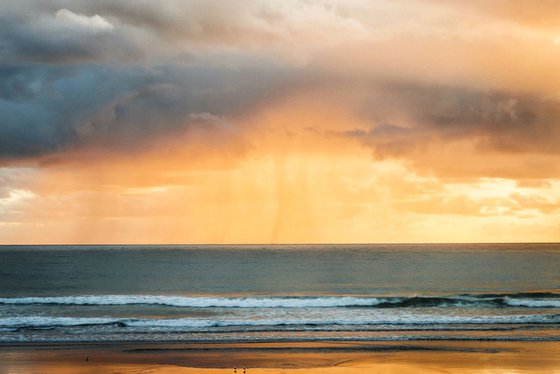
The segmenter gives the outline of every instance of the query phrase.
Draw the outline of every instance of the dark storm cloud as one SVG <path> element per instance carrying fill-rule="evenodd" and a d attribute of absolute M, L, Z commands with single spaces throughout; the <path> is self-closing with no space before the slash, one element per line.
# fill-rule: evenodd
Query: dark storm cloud
<path fill-rule="evenodd" d="M 3 98 L 0 102 L 0 159 L 14 159 L 39 156 L 54 152 L 93 145 L 107 148 L 125 150 L 139 146 L 157 136 L 168 134 L 173 131 L 183 131 L 190 126 L 196 126 L 193 115 L 204 113 L 229 118 L 239 116 L 286 88 L 297 74 L 289 70 L 257 67 L 232 70 L 225 68 L 183 65 L 169 65 L 149 68 L 135 67 L 122 68 L 99 65 L 58 66 L 33 66 L 23 70 L 14 68 L 5 70 L 13 73 L 0 86 Z M 257 70 L 260 80 L 250 79 Z"/>
<path fill-rule="evenodd" d="M 164 0 L 160 1 L 128 0 L 95 1 L 83 0 L 44 0 L 40 2 L 27 0 L 5 0 L 0 11 L 0 58 L 5 61 L 17 62 L 28 61 L 43 63 L 69 63 L 111 61 L 126 61 L 145 58 L 166 58 L 183 53 L 188 54 L 190 49 L 200 47 L 230 46 L 251 43 L 261 43 L 280 38 L 283 34 L 278 24 L 291 14 L 286 6 L 283 12 L 263 2 L 248 0 L 234 2 L 220 1 L 194 1 Z"/>
<path fill-rule="evenodd" d="M 560 104 L 557 100 L 521 93 L 478 90 L 462 87 L 418 85 L 394 83 L 390 84 L 383 83 L 377 86 L 368 97 L 360 115 L 375 123 L 369 131 L 360 130 L 348 131 L 343 135 L 362 140 L 373 147 L 379 156 L 404 156 L 418 147 L 431 141 L 471 140 L 476 142 L 481 150 L 486 149 L 515 153 L 544 153 L 559 154 L 560 150 L 557 145 L 560 140 Z"/>
<path fill-rule="evenodd" d="M 0 12 L 0 159 L 15 161 L 88 146 L 125 150 L 140 146 L 155 137 L 176 131 L 183 132 L 190 126 L 199 126 L 200 122 L 192 119 L 201 114 L 228 119 L 241 116 L 274 96 L 282 95 L 303 80 L 302 69 L 282 66 L 265 58 L 249 58 L 233 53 L 211 57 L 204 56 L 198 61 L 174 60 L 173 53 L 184 56 L 185 50 L 174 51 L 164 42 L 181 23 L 176 14 L 152 2 L 28 1 L 8 1 Z M 198 18 L 215 20 L 216 14 L 210 17 L 214 9 L 224 10 L 232 7 L 216 3 L 191 3 L 193 13 L 183 25 L 198 30 L 198 37 L 215 32 L 211 26 L 195 27 Z M 189 3 L 169 2 L 181 14 L 189 10 Z"/>
<path fill-rule="evenodd" d="M 178 41 L 189 43 L 204 42 L 215 42 L 221 44 L 233 41 L 247 40 L 259 37 L 259 32 L 264 31 L 265 25 L 275 13 L 271 10 L 267 10 L 266 2 L 243 0 L 234 2 L 217 0 L 198 1 L 194 0 L 165 0 L 157 2 L 151 1 L 122 1 L 104 0 L 93 3 L 86 1 L 73 2 L 69 5 L 82 12 L 89 13 L 97 12 L 117 21 L 123 25 L 152 33 L 165 40 Z"/>
<path fill-rule="evenodd" d="M 134 58 L 141 54 L 139 47 L 133 43 L 129 36 L 114 27 L 111 23 L 96 13 L 88 15 L 73 12 L 65 8 L 52 5 L 48 6 L 51 2 L 39 3 L 32 3 L 24 1 L 16 3 L 8 1 L 0 11 L 0 61 L 4 64 L 36 63 L 47 64 L 60 63 L 58 64 L 97 62 L 105 60 L 122 60 Z"/>

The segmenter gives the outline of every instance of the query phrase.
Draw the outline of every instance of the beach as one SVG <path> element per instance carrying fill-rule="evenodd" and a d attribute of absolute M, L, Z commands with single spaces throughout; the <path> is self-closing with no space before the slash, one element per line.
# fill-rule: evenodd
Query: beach
<path fill-rule="evenodd" d="M 100 344 L 44 344 L 4 345 L 0 347 L 0 373 L 201 373 L 233 373 L 236 367 L 239 374 L 246 368 L 247 373 L 295 373 L 299 374 L 338 373 L 507 373 L 560 373 L 560 344 L 556 342 L 415 342 L 381 343 L 377 342 L 343 343 L 338 342 L 202 344 L 138 344 L 122 343 Z"/>
<path fill-rule="evenodd" d="M 560 293 L 558 287 L 560 248 L 557 244 L 470 244 L 422 245 L 144 246 L 37 246 L 0 248 L 0 254 L 6 270 L 0 273 L 0 373 L 233 373 L 234 368 L 245 368 L 252 373 L 440 373 L 471 372 L 508 373 L 553 372 L 560 370 Z"/>

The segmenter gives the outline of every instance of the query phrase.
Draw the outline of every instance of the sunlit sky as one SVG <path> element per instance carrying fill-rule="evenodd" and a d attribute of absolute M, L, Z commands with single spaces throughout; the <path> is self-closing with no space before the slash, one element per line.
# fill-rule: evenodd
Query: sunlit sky
<path fill-rule="evenodd" d="M 0 243 L 295 243 L 370 242 L 481 242 L 560 241 L 560 2 L 555 0 L 528 1 L 352 0 L 313 1 L 295 0 L 128 0 L 3 0 L 0 7 Z"/>

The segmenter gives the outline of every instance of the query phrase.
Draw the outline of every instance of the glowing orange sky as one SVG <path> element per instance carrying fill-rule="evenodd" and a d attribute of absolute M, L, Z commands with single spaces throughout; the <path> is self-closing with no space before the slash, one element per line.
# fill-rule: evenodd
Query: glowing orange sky
<path fill-rule="evenodd" d="M 147 1 L 94 4 L 88 1 L 59 1 L 39 5 L 31 1 L 9 1 L 0 11 L 0 44 L 7 45 L 3 57 L 6 62 L 0 96 L 0 243 L 266 243 L 367 242 L 492 242 L 560 240 L 560 75 L 560 24 L 551 16 L 560 12 L 557 2 L 540 1 L 538 7 L 521 1 L 498 2 L 398 1 L 163 1 L 156 6 Z"/>

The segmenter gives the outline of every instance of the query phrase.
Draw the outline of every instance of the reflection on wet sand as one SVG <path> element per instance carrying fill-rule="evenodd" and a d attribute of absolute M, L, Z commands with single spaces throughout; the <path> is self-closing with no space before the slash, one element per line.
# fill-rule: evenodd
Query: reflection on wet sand
<path fill-rule="evenodd" d="M 365 373 L 431 373 L 440 372 L 455 373 L 485 372 L 498 373 L 560 373 L 560 343 L 553 342 L 403 342 L 393 343 L 365 342 L 281 343 L 197 344 L 132 344 L 38 345 L 6 346 L 0 347 L 0 373 L 38 373 L 51 372 L 80 374 L 106 372 L 145 373 L 203 373 L 208 374 L 237 373 L 272 374 L 289 373 L 297 369 L 297 374 L 342 373 L 352 374 Z"/>

